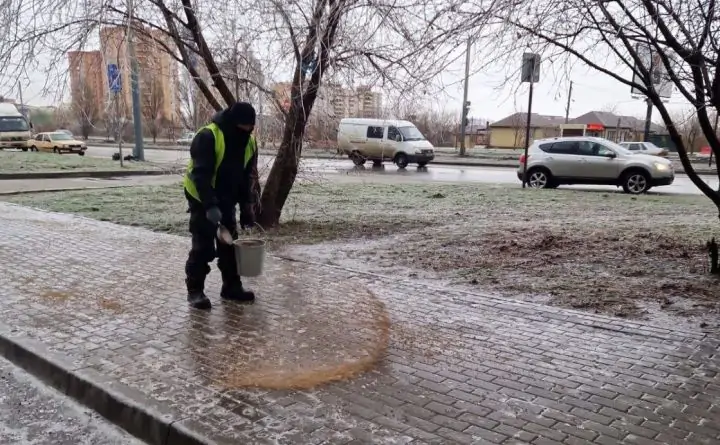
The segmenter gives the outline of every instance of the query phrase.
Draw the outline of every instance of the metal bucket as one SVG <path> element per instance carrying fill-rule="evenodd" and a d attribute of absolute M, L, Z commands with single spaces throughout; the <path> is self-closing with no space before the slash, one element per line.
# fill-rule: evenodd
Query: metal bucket
<path fill-rule="evenodd" d="M 260 239 L 244 238 L 246 239 L 238 239 L 233 242 L 235 253 L 238 274 L 242 277 L 256 277 L 262 275 L 264 263 L 266 242 Z"/>

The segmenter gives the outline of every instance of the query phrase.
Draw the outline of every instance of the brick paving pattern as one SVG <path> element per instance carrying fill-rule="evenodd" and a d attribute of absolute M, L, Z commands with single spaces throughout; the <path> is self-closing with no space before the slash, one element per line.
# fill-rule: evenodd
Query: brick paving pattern
<path fill-rule="evenodd" d="M 221 443 L 366 444 L 607 444 L 720 444 L 720 389 L 718 339 L 714 336 L 456 291 L 429 288 L 401 280 L 391 280 L 321 265 L 271 258 L 264 278 L 249 282 L 259 297 L 254 307 L 217 303 L 211 314 L 189 311 L 184 302 L 183 265 L 188 243 L 186 239 L 85 219 L 0 204 L 0 316 L 20 336 L 32 337 L 72 359 L 78 368 L 90 367 L 182 412 L 187 426 L 203 432 Z M 246 389 L 237 387 L 272 368 L 322 366 L 368 359 L 383 342 L 380 300 L 391 320 L 389 346 L 375 369 L 351 380 L 326 384 L 314 390 Z M 216 271 L 212 273 L 208 290 L 214 300 L 219 290 Z"/>

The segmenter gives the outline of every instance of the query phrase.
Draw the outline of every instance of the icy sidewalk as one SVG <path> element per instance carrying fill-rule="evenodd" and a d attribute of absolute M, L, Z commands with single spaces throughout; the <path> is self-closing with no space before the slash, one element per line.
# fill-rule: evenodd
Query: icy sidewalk
<path fill-rule="evenodd" d="M 0 310 L 6 341 L 42 343 L 48 354 L 63 357 L 70 373 L 105 381 L 105 388 L 126 388 L 128 403 L 149 405 L 148 412 L 158 412 L 158 425 L 219 443 L 567 443 L 719 443 L 720 421 L 717 340 L 698 333 L 676 331 L 572 311 L 496 299 L 480 295 L 418 286 L 411 283 L 326 266 L 272 258 L 264 278 L 247 283 L 259 296 L 254 306 L 219 303 L 217 274 L 214 270 L 207 290 L 216 304 L 211 314 L 188 310 L 184 300 L 183 268 L 188 239 L 0 203 Z M 157 435 L 156 443 L 184 443 L 168 435 Z M 326 382 L 314 389 L 286 389 Z"/>

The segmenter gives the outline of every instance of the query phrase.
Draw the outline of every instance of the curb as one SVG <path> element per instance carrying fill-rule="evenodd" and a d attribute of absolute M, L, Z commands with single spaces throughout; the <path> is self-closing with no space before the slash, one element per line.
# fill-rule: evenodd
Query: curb
<path fill-rule="evenodd" d="M 177 169 L 171 169 L 167 170 L 118 170 L 84 171 L 60 171 L 38 172 L 6 173 L 0 173 L 0 180 L 27 179 L 44 179 L 67 178 L 104 178 L 134 176 L 156 176 L 170 174 L 175 174 L 181 171 Z"/>
<path fill-rule="evenodd" d="M 480 161 L 481 162 L 469 162 L 461 160 L 445 159 L 435 159 L 428 164 L 428 167 L 435 165 L 441 165 L 463 167 L 503 168 L 508 169 L 514 169 L 518 167 L 516 162 L 509 163 Z M 348 158 L 343 158 L 339 156 L 333 156 L 303 155 L 302 158 L 311 159 L 340 160 L 345 160 Z M 718 174 L 716 170 L 704 168 L 695 169 L 696 174 L 701 175 L 713 175 Z M 674 170 L 676 174 L 686 174 L 682 168 Z"/>
<path fill-rule="evenodd" d="M 13 336 L 13 329 L 0 323 L 0 354 L 8 360 L 69 397 L 75 400 L 136 437 L 152 445 L 213 445 L 199 434 L 179 423 L 187 419 L 167 406 L 147 398 L 144 394 L 98 372 L 91 367 L 76 367 L 65 357 L 50 351 L 42 344 L 30 339 Z"/>
<path fill-rule="evenodd" d="M 23 195 L 28 194 L 51 193 L 59 192 L 78 191 L 112 189 L 128 187 L 133 187 L 136 185 L 108 185 L 106 186 L 73 187 L 63 188 L 35 189 L 25 190 L 0 191 L 0 197 L 9 196 Z"/>

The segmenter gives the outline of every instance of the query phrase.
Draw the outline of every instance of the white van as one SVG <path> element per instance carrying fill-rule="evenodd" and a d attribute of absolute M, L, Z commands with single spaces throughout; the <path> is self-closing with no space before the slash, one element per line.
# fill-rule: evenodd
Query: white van
<path fill-rule="evenodd" d="M 404 168 L 410 163 L 417 163 L 419 167 L 423 167 L 434 159 L 434 147 L 411 122 L 399 120 L 345 118 L 340 121 L 337 138 L 338 144 L 338 152 L 349 156 L 357 166 L 364 165 L 368 159 L 376 165 L 381 165 L 383 161 L 392 161 L 400 168 Z"/>
<path fill-rule="evenodd" d="M 23 115 L 19 111 L 13 103 L 0 103 L 0 150 L 6 148 L 12 148 L 21 149 L 26 152 L 28 149 L 27 141 L 31 138 L 31 126 Z"/>

